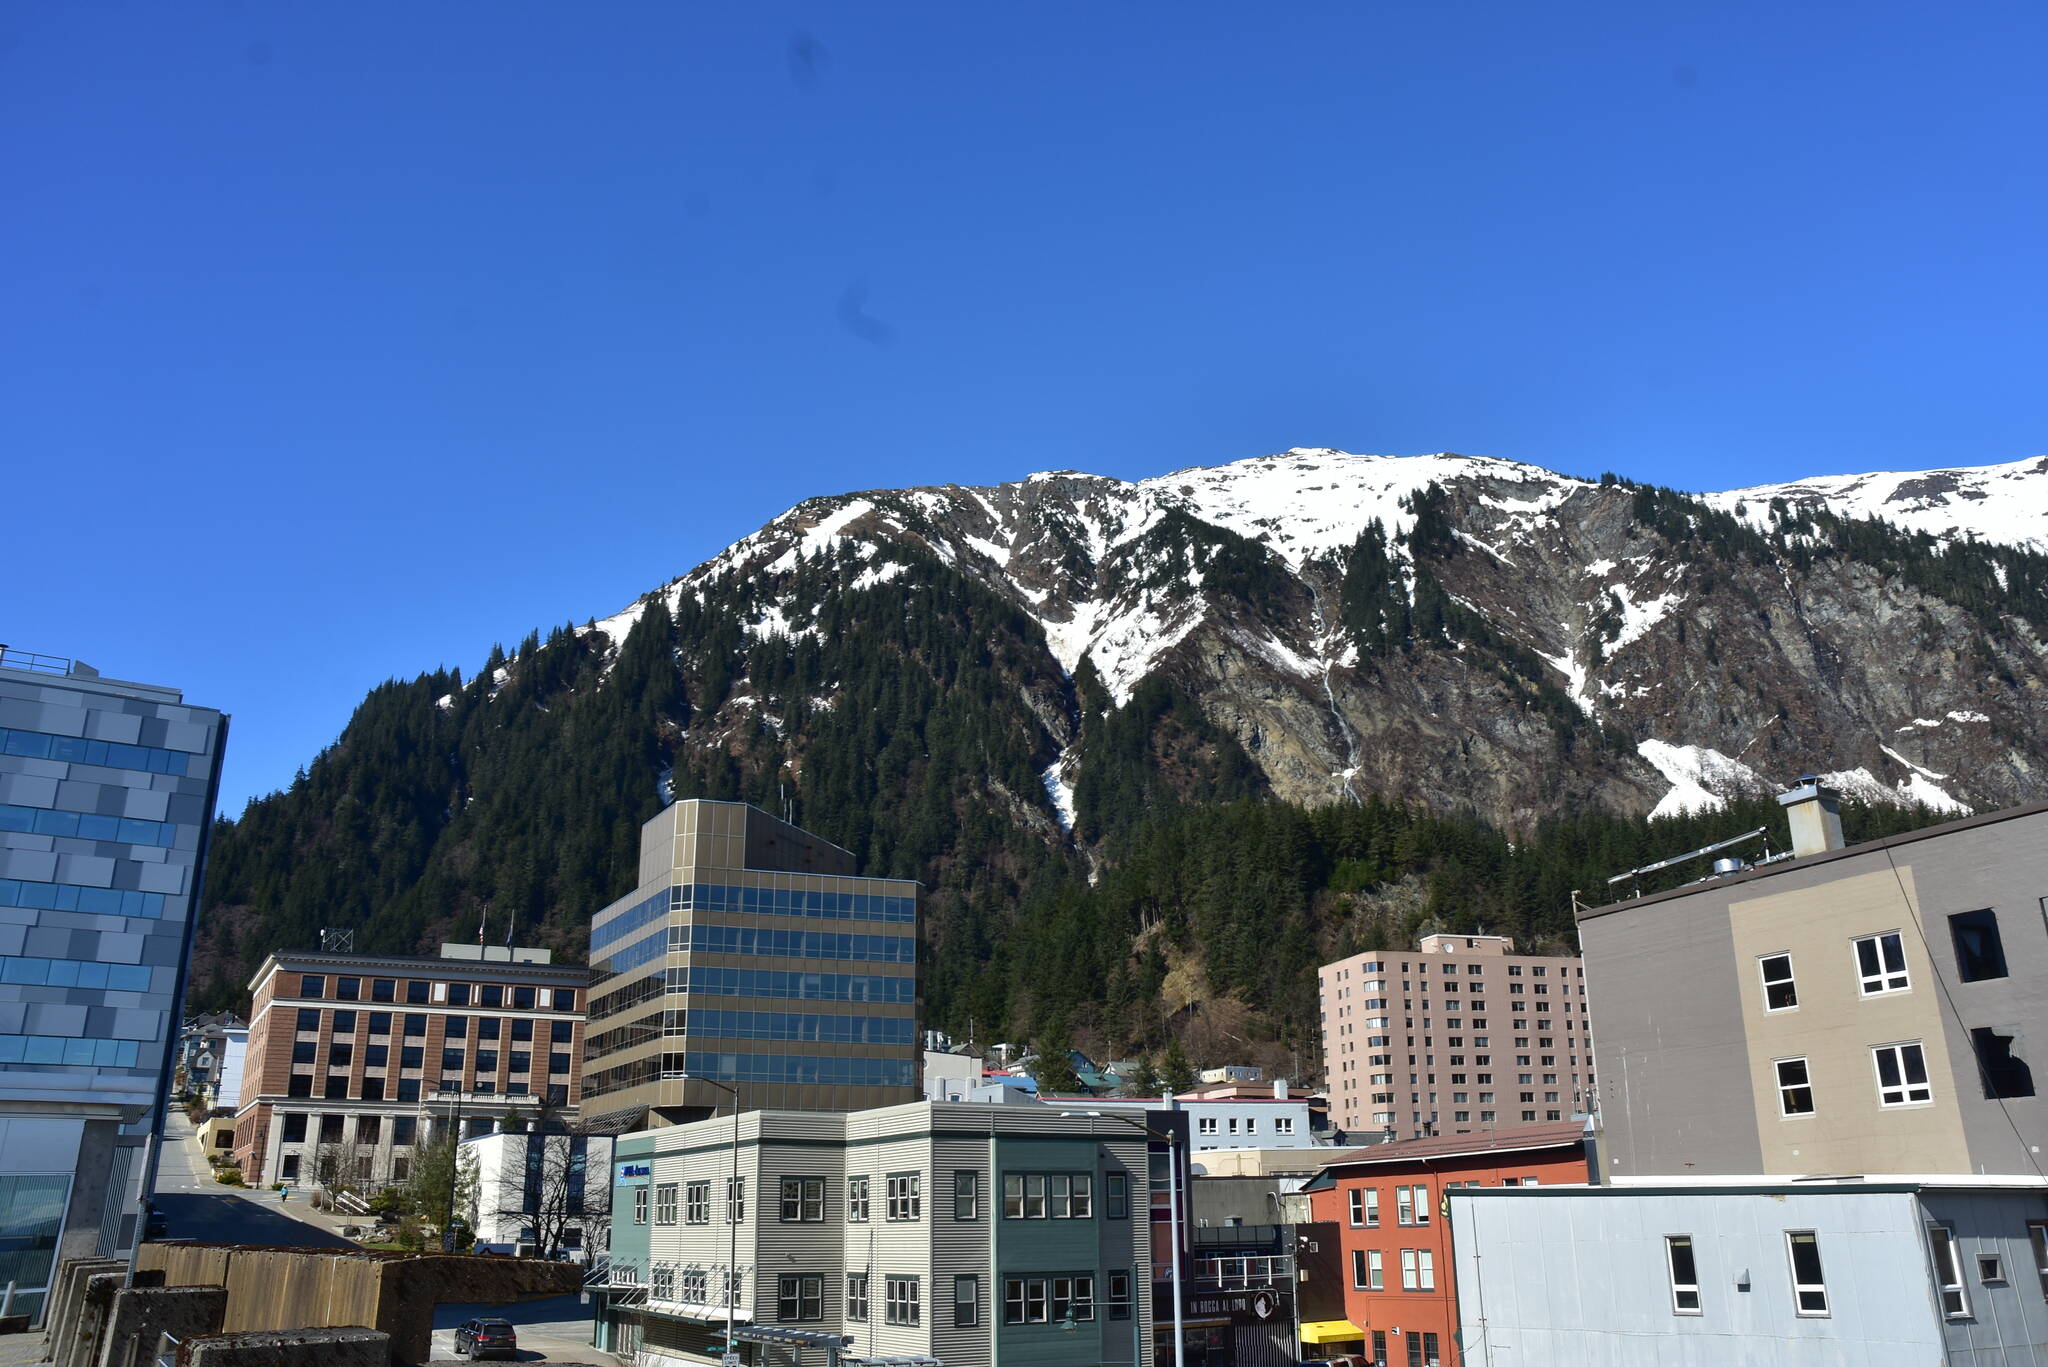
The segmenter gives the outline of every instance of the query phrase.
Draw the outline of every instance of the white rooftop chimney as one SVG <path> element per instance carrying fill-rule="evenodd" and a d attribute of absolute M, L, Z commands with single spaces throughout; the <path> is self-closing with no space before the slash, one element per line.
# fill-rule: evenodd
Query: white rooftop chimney
<path fill-rule="evenodd" d="M 1821 784 L 1815 776 L 1802 774 L 1798 786 L 1778 796 L 1778 801 L 1786 809 L 1794 855 L 1801 857 L 1843 849 L 1845 845 L 1839 813 L 1839 793 Z"/>

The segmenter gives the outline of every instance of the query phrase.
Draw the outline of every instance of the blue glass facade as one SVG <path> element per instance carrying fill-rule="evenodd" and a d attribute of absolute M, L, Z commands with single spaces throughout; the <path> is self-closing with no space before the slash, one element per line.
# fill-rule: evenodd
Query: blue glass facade
<path fill-rule="evenodd" d="M 153 1123 L 175 1026 L 226 726 L 220 712 L 186 705 L 175 690 L 108 679 L 74 662 L 27 656 L 0 646 L 0 1184 L 43 1191 L 42 1177 L 61 1172 L 70 1182 L 51 1257 L 116 1254 L 131 1241 L 143 1139 Z M 61 1156 L 51 1148 L 59 1129 L 72 1136 L 70 1153 Z"/>

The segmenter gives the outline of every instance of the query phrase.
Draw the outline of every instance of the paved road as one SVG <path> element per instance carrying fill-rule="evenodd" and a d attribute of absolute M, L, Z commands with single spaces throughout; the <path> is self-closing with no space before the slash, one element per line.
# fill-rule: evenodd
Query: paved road
<path fill-rule="evenodd" d="M 445 1304 L 435 1308 L 432 1359 L 436 1361 L 459 1361 L 453 1351 L 453 1327 L 473 1317 L 507 1318 L 515 1327 L 520 1347 L 519 1360 L 527 1362 L 545 1361 L 563 1367 L 572 1364 L 597 1364 L 613 1367 L 624 1360 L 591 1347 L 593 1309 L 573 1295 L 502 1306 Z"/>
<path fill-rule="evenodd" d="M 357 1245 L 325 1227 L 295 1219 L 270 1191 L 243 1193 L 215 1182 L 195 1139 L 193 1126 L 182 1111 L 174 1110 L 168 1116 L 158 1174 L 156 1202 L 167 1218 L 167 1238 L 214 1242 L 262 1244 L 286 1246 L 351 1248 Z"/>

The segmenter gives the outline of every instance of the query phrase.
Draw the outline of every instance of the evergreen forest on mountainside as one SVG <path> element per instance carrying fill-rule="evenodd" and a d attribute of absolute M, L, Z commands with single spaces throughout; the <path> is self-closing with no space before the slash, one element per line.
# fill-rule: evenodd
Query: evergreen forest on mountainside
<path fill-rule="evenodd" d="M 1572 890 L 1598 903 L 1608 875 L 1757 827 L 1784 830 L 1774 801 L 1741 799 L 1710 813 L 1654 821 L 1588 810 L 1507 833 L 1468 813 L 1432 812 L 1379 796 L 1311 809 L 1272 798 L 1258 764 L 1164 673 L 1149 676 L 1117 707 L 1086 661 L 1062 688 L 1046 684 L 1041 628 L 1010 601 L 918 548 L 898 549 L 909 571 L 880 581 L 844 546 L 802 559 L 777 596 L 790 620 L 817 620 L 815 632 L 751 634 L 746 585 L 714 576 L 674 600 L 655 594 L 614 652 L 604 634 L 565 626 L 491 658 L 472 681 L 446 670 L 374 689 L 338 740 L 292 782 L 214 829 L 191 1009 L 232 1006 L 266 952 L 317 946 L 321 927 L 354 927 L 361 951 L 430 952 L 441 939 L 541 944 L 581 961 L 591 914 L 633 888 L 640 824 L 673 796 L 747 800 L 849 848 L 864 872 L 925 883 L 927 1024 L 964 1037 L 1071 1042 L 1109 1058 L 1161 1053 L 1177 1038 L 1205 1065 L 1248 1052 L 1312 1060 L 1319 1045 L 1314 966 L 1341 953 L 1409 943 L 1424 928 L 1513 934 L 1527 950 L 1572 944 Z M 1343 621 L 1366 659 L 1411 650 L 1472 649 L 1560 727 L 1561 743 L 1619 744 L 1568 700 L 1535 657 L 1435 588 L 1435 568 L 1459 549 L 1433 492 L 1418 500 L 1410 594 L 1377 525 L 1360 535 L 1343 580 Z M 2021 592 L 2008 608 L 2034 621 L 2044 558 L 1988 547 L 1943 553 L 1890 530 L 1860 551 L 1965 607 L 1984 602 L 1997 565 Z M 1072 838 L 1053 821 L 1041 777 L 1056 757 L 1046 718 L 1071 728 L 1079 741 Z M 1766 542 L 1762 535 L 1688 501 L 1673 535 L 1714 540 L 1714 553 L 1740 557 Z M 1261 594 L 1258 544 L 1224 534 L 1210 550 L 1228 590 Z M 1851 841 L 1938 820 L 1923 808 L 1844 807 Z M 1797 535 L 1861 535 L 1804 512 L 1786 519 Z M 1669 520 L 1665 490 L 1637 490 L 1638 517 Z M 1643 880 L 1647 891 L 1702 875 L 1698 862 Z"/>

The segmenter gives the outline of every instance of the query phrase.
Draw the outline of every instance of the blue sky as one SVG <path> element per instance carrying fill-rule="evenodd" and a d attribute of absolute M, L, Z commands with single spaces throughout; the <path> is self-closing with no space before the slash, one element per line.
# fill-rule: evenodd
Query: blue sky
<path fill-rule="evenodd" d="M 0 9 L 0 435 L 12 580 L 0 640 L 166 683 L 237 714 L 224 807 L 290 781 L 373 683 L 446 663 L 474 670 L 493 641 L 615 610 L 806 496 L 869 487 L 999 480 L 1063 466 L 1132 477 L 1308 444 L 1401 454 L 1450 449 L 1709 489 L 1819 472 L 2013 461 L 2043 452 L 2048 11 L 2037 5 L 933 4 L 103 4 L 18 2 Z"/>

